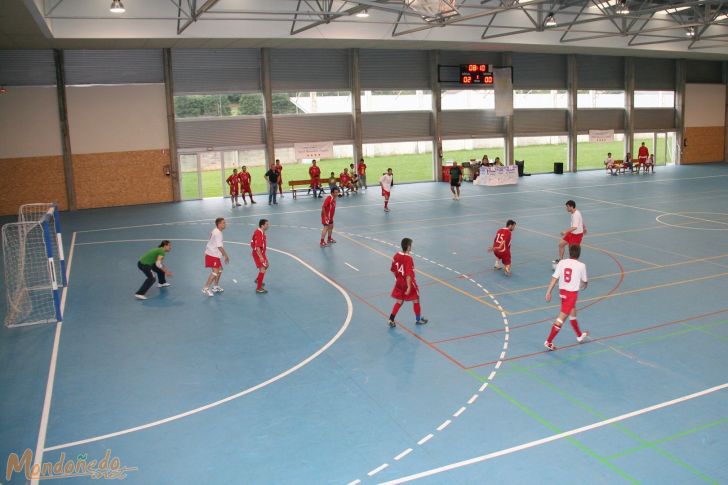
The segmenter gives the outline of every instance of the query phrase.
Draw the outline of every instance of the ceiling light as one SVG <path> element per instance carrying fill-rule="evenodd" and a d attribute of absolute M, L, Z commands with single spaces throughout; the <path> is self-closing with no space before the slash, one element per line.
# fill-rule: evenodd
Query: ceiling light
<path fill-rule="evenodd" d="M 110 12 L 115 13 L 124 13 L 125 9 L 121 1 L 122 0 L 113 0 L 110 7 Z"/>
<path fill-rule="evenodd" d="M 627 15 L 630 13 L 629 9 L 627 5 L 627 1 L 626 0 L 622 0 L 619 4 L 616 9 L 616 13 L 620 15 Z"/>
<path fill-rule="evenodd" d="M 544 22 L 545 27 L 553 27 L 557 25 L 553 13 L 549 13 Z"/>
<path fill-rule="evenodd" d="M 694 37 L 696 34 L 695 27 L 688 27 L 685 34 L 688 37 Z"/>
<path fill-rule="evenodd" d="M 668 8 L 664 9 L 655 13 L 670 14 L 675 14 L 680 11 L 686 10 L 692 8 L 691 6 L 681 6 L 683 7 Z"/>
<path fill-rule="evenodd" d="M 361 18 L 365 18 L 369 17 L 368 11 L 367 9 L 363 9 L 356 14 L 356 17 Z"/>

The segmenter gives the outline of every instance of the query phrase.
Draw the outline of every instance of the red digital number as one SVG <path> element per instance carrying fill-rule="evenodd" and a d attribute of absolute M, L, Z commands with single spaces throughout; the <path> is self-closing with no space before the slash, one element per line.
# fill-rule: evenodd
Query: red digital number
<path fill-rule="evenodd" d="M 487 66 L 486 64 L 483 64 L 479 65 L 479 71 L 482 72 L 486 72 L 487 70 Z"/>
<path fill-rule="evenodd" d="M 465 84 L 471 84 L 472 82 L 472 77 L 468 75 L 462 77 L 462 83 Z"/>
<path fill-rule="evenodd" d="M 486 75 L 485 77 L 484 75 L 483 82 L 485 84 L 493 84 L 494 80 L 493 76 L 491 75 Z"/>
<path fill-rule="evenodd" d="M 572 277 L 572 269 L 570 268 L 565 268 L 564 271 L 564 282 L 568 283 L 571 281 Z"/>
<path fill-rule="evenodd" d="M 468 67 L 468 72 L 477 72 L 478 70 L 478 66 L 474 64 L 469 64 Z"/>

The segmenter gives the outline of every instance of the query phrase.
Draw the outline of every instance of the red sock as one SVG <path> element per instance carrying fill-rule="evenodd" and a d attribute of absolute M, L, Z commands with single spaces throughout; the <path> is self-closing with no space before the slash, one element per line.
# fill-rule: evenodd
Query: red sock
<path fill-rule="evenodd" d="M 264 276 L 264 273 L 263 272 L 259 272 L 257 279 L 256 277 L 257 286 L 257 290 L 262 289 L 262 285 Z"/>
<path fill-rule="evenodd" d="M 558 325 L 554 324 L 551 329 L 547 342 L 552 343 L 553 340 L 560 330 L 560 328 Z"/>
<path fill-rule="evenodd" d="M 420 303 L 418 302 L 413 304 L 414 314 L 415 312 L 416 317 L 419 317 L 421 314 L 421 310 Z"/>
<path fill-rule="evenodd" d="M 398 301 L 394 304 L 394 306 L 390 315 L 390 319 L 392 319 L 393 320 L 395 316 L 396 316 L 402 305 L 403 304 Z"/>
<path fill-rule="evenodd" d="M 388 206 L 388 200 L 385 199 L 384 206 L 386 209 Z"/>
<path fill-rule="evenodd" d="M 577 336 L 580 337 L 582 333 L 577 322 L 577 319 L 575 318 L 570 319 L 572 327 L 573 328 Z"/>

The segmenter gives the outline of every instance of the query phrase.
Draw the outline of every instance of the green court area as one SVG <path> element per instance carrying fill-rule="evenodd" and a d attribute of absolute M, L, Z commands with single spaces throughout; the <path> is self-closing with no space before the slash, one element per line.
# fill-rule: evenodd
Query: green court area
<path fill-rule="evenodd" d="M 389 167 L 393 169 L 396 183 L 434 180 L 432 152 L 406 155 L 391 155 L 366 158 L 367 170 L 367 184 L 377 186 L 379 178 Z M 541 173 L 552 172 L 555 162 L 566 163 L 567 147 L 565 143 L 552 145 L 540 145 L 516 146 L 514 152 L 515 160 L 525 160 L 525 172 L 530 173 Z M 623 141 L 596 144 L 585 142 L 577 144 L 578 170 L 605 168 L 603 162 L 610 151 L 615 159 L 624 159 Z M 455 160 L 459 163 L 473 159 L 480 160 L 486 152 L 492 161 L 497 157 L 505 158 L 503 148 L 487 149 L 479 148 L 470 150 L 447 151 L 443 153 L 443 161 Z M 221 186 L 221 176 L 218 170 L 202 171 L 202 197 L 219 197 L 229 192 Z M 283 177 L 284 192 L 288 190 L 288 181 L 308 179 L 308 164 L 284 164 Z M 336 159 L 323 159 L 319 161 L 323 179 L 327 179 L 332 171 L 337 176 L 353 161 L 347 157 Z M 196 172 L 184 172 L 182 179 L 181 189 L 183 199 L 198 198 L 198 181 Z M 252 178 L 252 189 L 254 193 L 266 193 L 268 189 L 264 176 L 266 168 L 262 166 L 253 166 L 249 168 Z M 670 153 L 665 154 L 664 143 L 658 143 L 658 149 L 655 154 L 658 166 L 672 161 Z M 653 140 L 635 138 L 635 148 L 644 141 L 650 147 Z"/>

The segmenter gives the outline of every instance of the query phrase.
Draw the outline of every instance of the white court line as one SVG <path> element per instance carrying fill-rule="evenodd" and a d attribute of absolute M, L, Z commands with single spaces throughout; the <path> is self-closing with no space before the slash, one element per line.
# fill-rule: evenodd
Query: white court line
<path fill-rule="evenodd" d="M 408 448 L 396 456 L 394 458 L 395 461 L 399 461 L 401 459 L 406 456 L 414 450 L 412 448 Z"/>
<path fill-rule="evenodd" d="M 644 414 L 700 397 L 728 388 L 728 382 L 720 385 L 694 393 L 618 416 L 568 431 L 491 453 L 410 475 L 386 482 L 382 485 L 393 485 L 411 481 L 489 460 L 548 443 L 625 420 Z"/>
<path fill-rule="evenodd" d="M 346 265 L 358 272 L 361 271 L 347 262 L 345 262 L 345 266 Z"/>
<path fill-rule="evenodd" d="M 72 442 L 65 443 L 45 448 L 45 452 L 108 439 L 154 427 L 187 417 L 212 408 L 254 392 L 271 384 L 297 371 L 315 359 L 335 343 L 347 329 L 352 318 L 353 306 L 350 298 L 347 292 L 335 282 L 295 255 L 284 251 L 268 247 L 268 249 L 288 256 L 297 261 L 312 272 L 337 289 L 345 298 L 347 305 L 347 315 L 344 323 L 338 331 L 324 346 L 302 361 L 285 371 L 259 384 L 219 400 L 197 408 L 162 419 L 131 428 Z M 250 243 L 232 242 L 228 241 L 228 244 L 248 245 Z M 193 240 L 185 239 L 184 241 L 206 242 L 208 240 Z M 173 241 L 180 241 L 180 239 L 169 239 Z"/>
<path fill-rule="evenodd" d="M 62 321 L 56 324 L 56 328 L 49 369 L 45 395 L 40 424 L 35 454 L 34 455 L 34 466 L 42 464 L 52 397 L 60 338 L 62 330 Z M 64 287 L 60 305 L 61 311 L 61 317 L 63 318 L 70 279 L 71 265 L 72 265 L 76 238 L 76 231 L 72 236 L 66 273 L 66 286 Z M 30 483 L 33 485 L 38 485 L 39 478 L 33 478 Z"/>
<path fill-rule="evenodd" d="M 385 463 L 367 473 L 367 475 L 370 476 L 372 476 L 378 473 L 383 470 L 389 466 L 388 463 Z"/>
<path fill-rule="evenodd" d="M 424 444 L 432 438 L 433 438 L 434 434 L 430 433 L 417 442 L 418 445 L 422 445 Z"/>
<path fill-rule="evenodd" d="M 463 196 L 469 198 L 494 197 L 499 197 L 505 195 L 518 195 L 530 193 L 544 193 L 556 190 L 563 190 L 606 187 L 613 187 L 619 185 L 630 185 L 650 183 L 664 183 L 678 181 L 728 177 L 728 175 L 709 175 L 711 176 L 688 177 L 681 178 L 638 180 L 613 184 L 596 184 L 571 187 L 573 186 L 561 187 L 558 189 L 539 189 L 519 191 L 513 191 Z M 76 232 L 80 233 L 87 233 L 107 231 L 150 227 L 169 226 L 187 224 L 191 223 L 214 222 L 214 218 L 203 219 L 176 221 L 165 223 L 148 224 L 129 226 L 122 226 L 105 228 L 82 230 Z M 234 216 L 226 217 L 226 220 L 231 220 L 267 217 L 272 217 L 280 215 L 314 212 L 319 213 L 321 209 L 307 209 L 303 210 L 263 213 L 259 213 L 242 216 Z M 449 197 L 439 198 L 415 199 L 411 200 L 397 201 L 395 205 L 415 204 L 419 204 L 423 202 L 431 202 L 441 200 L 449 200 Z M 366 207 L 381 207 L 381 203 L 373 203 L 371 204 L 360 204 L 348 206 L 339 206 L 337 210 L 352 209 Z"/>

